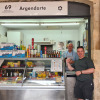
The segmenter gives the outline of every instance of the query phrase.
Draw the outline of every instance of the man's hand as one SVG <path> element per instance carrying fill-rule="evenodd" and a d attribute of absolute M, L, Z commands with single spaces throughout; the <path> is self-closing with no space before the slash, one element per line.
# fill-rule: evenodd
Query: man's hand
<path fill-rule="evenodd" d="M 67 65 L 68 63 L 73 64 L 75 62 L 71 59 L 70 58 L 66 59 L 66 61 Z"/>
<path fill-rule="evenodd" d="M 69 58 L 65 60 L 67 61 L 66 62 L 68 69 L 72 71 L 73 70 L 75 69 L 71 66 L 70 62 L 70 58 Z"/>
<path fill-rule="evenodd" d="M 72 59 L 69 58 L 65 60 L 67 61 L 66 62 L 67 64 L 71 62 L 69 61 Z"/>
<path fill-rule="evenodd" d="M 81 71 L 76 71 L 76 75 L 78 76 L 81 75 Z"/>
<path fill-rule="evenodd" d="M 75 63 L 74 62 L 71 58 L 69 63 L 71 64 Z"/>

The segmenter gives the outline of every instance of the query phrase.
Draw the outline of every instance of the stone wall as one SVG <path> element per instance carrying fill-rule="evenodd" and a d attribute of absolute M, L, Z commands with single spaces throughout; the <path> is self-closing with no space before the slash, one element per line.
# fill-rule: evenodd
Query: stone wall
<path fill-rule="evenodd" d="M 94 87 L 95 85 L 94 90 L 94 100 L 100 100 L 100 50 L 94 50 L 94 61 L 95 67 L 94 80 Z M 98 44 L 99 44 L 99 43 L 98 42 Z"/>

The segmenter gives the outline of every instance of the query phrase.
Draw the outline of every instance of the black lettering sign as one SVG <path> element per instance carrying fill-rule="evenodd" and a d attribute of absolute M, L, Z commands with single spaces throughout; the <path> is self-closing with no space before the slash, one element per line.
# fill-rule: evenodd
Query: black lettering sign
<path fill-rule="evenodd" d="M 46 7 L 42 7 L 44 6 L 40 7 L 35 6 L 33 7 L 22 7 L 22 6 L 18 9 L 21 10 L 29 11 L 32 10 L 46 10 Z"/>
<path fill-rule="evenodd" d="M 5 9 L 11 9 L 11 5 L 7 5 L 6 4 Z"/>

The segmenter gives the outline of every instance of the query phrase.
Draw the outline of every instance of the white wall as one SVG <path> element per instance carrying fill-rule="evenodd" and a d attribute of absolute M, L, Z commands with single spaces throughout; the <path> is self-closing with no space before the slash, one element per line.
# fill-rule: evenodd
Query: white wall
<path fill-rule="evenodd" d="M 69 28 L 71 29 L 62 30 L 58 29 L 60 30 L 50 30 L 52 29 L 48 30 L 42 30 L 44 29 L 40 30 L 41 29 L 37 30 L 29 30 L 31 29 L 27 30 L 13 30 L 14 33 L 14 31 L 17 32 L 15 31 L 19 32 L 18 31 L 22 33 L 23 35 L 23 43 L 27 48 L 29 44 L 30 45 L 31 45 L 31 41 L 33 37 L 35 42 L 40 42 L 44 41 L 44 38 L 48 38 L 49 40 L 47 41 L 53 40 L 57 42 L 55 43 L 57 44 L 53 45 L 53 49 L 56 50 L 57 50 L 58 41 L 59 42 L 64 42 L 65 44 L 65 51 L 66 49 L 66 40 L 74 40 L 75 42 L 75 48 L 74 48 L 76 52 L 77 46 L 77 41 L 80 41 L 80 45 L 83 45 L 83 34 L 85 31 L 85 23 L 82 23 L 79 28 L 75 29 L 71 28 L 73 29 Z M 4 32 L 5 32 L 4 28 L 3 27 L 2 32 L 4 30 Z M 11 30 L 10 30 L 8 31 L 13 31 Z M 17 38 L 15 37 L 14 37 L 12 38 Z"/>
<path fill-rule="evenodd" d="M 4 27 L 0 25 L 0 42 L 7 42 L 7 37 L 5 35 L 6 31 L 7 33 L 7 28 Z"/>
<path fill-rule="evenodd" d="M 7 33 L 7 28 L 4 27 L 0 25 L 0 33 L 1 35 L 5 35 L 6 31 Z"/>
<path fill-rule="evenodd" d="M 79 33 L 78 32 L 80 31 L 73 29 L 75 30 L 61 30 L 63 31 L 59 30 L 17 30 L 15 31 L 19 31 L 24 34 L 24 45 L 27 46 L 30 44 L 31 46 L 31 41 L 33 37 L 35 42 L 40 42 L 45 40 L 42 39 L 47 38 L 50 40 L 53 40 L 58 42 L 62 41 L 60 42 L 65 42 L 65 49 L 66 47 L 66 40 L 74 40 L 75 42 L 75 51 L 77 47 L 77 42 L 79 39 L 79 35 L 78 37 Z M 53 49 L 57 49 L 57 44 L 59 43 L 56 43 L 56 45 L 54 45 Z"/>
<path fill-rule="evenodd" d="M 21 45 L 21 44 L 22 39 L 23 41 L 22 36 L 21 32 L 15 31 L 7 31 L 7 42 L 10 43 L 14 43 L 19 46 Z"/>
<path fill-rule="evenodd" d="M 83 46 L 83 36 L 84 32 L 86 32 L 85 28 L 86 24 L 84 23 L 83 22 L 80 26 L 79 31 L 79 35 L 80 45 Z"/>

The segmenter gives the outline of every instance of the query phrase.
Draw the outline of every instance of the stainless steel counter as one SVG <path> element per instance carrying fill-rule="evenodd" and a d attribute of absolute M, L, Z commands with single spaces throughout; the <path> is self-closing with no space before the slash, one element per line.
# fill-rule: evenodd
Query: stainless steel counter
<path fill-rule="evenodd" d="M 65 92 L 66 96 L 66 100 L 77 100 L 74 96 L 74 87 L 76 80 L 76 78 L 75 71 L 66 71 L 65 75 L 66 77 L 65 82 L 66 80 L 65 84 L 66 82 L 66 94 Z"/>
<path fill-rule="evenodd" d="M 66 70 L 65 75 L 75 75 L 75 71 L 67 71 Z"/>
<path fill-rule="evenodd" d="M 34 87 L 30 86 L 26 87 L 27 86 L 21 86 L 23 87 L 19 86 L 15 87 L 16 86 L 13 86 L 9 87 L 0 87 L 0 100 L 65 100 L 65 87 L 63 86 L 32 86 Z"/>

